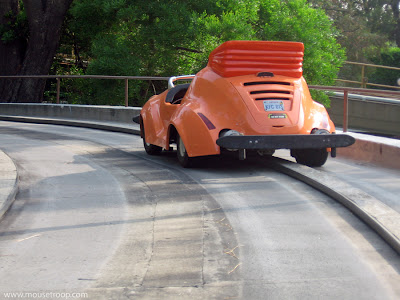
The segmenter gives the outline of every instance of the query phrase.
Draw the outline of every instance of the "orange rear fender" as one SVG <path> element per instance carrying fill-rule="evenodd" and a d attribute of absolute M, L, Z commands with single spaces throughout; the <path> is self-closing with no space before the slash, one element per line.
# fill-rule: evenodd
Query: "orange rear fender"
<path fill-rule="evenodd" d="M 212 155 L 220 154 L 220 149 L 216 142 L 219 133 L 216 128 L 211 126 L 207 127 L 206 122 L 202 117 L 201 112 L 196 112 L 191 109 L 190 105 L 184 105 L 173 117 L 172 124 L 176 129 L 184 144 L 187 152 L 190 157 Z"/>

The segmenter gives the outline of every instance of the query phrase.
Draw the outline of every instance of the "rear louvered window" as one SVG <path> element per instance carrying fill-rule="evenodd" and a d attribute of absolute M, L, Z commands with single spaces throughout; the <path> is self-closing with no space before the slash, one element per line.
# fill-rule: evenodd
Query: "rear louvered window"
<path fill-rule="evenodd" d="M 293 99 L 293 85 L 289 82 L 265 81 L 257 81 L 253 82 L 248 82 L 242 83 L 248 93 L 252 99 L 257 101 L 260 100 L 289 100 L 289 101 Z"/>
<path fill-rule="evenodd" d="M 259 81 L 257 82 L 248 82 L 244 83 L 244 86 L 262 85 L 266 84 L 271 85 L 290 85 L 288 86 L 292 85 L 288 82 L 283 82 L 267 81 Z"/>

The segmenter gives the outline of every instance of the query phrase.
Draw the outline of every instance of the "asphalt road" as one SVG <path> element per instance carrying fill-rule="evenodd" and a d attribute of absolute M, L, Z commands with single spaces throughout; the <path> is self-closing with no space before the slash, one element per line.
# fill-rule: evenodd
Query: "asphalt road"
<path fill-rule="evenodd" d="M 241 162 L 231 158 L 206 160 L 199 169 L 181 169 L 173 152 L 153 157 L 145 155 L 139 136 L 70 127 L 0 122 L 0 146 L 17 164 L 20 177 L 20 191 L 12 207 L 0 224 L 0 300 L 6 292 L 24 292 L 87 293 L 90 299 L 394 299 L 400 298 L 400 257 L 365 225 L 339 204 L 302 183 L 269 169 L 259 158 Z M 363 178 L 370 168 L 341 160 L 328 162 L 324 169 L 341 173 L 376 192 L 375 184 L 386 191 L 385 198 L 397 205 L 392 195 L 398 193 L 397 187 L 386 189 L 382 178 L 377 182 Z M 390 176 L 392 184 L 398 180 L 395 174 L 382 172 L 381 176 Z M 358 182 L 350 172 L 357 172 Z"/>

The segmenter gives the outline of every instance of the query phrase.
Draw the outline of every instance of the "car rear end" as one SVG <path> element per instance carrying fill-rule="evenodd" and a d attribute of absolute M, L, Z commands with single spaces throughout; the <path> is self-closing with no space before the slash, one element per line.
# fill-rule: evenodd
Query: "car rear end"
<path fill-rule="evenodd" d="M 239 151 L 241 158 L 245 157 L 245 151 L 249 149 L 260 150 L 290 149 L 295 158 L 305 164 L 315 166 L 321 165 L 326 161 L 327 153 L 333 148 L 347 146 L 354 143 L 354 139 L 347 135 L 333 135 L 335 128 L 325 108 L 320 104 L 312 100 L 307 84 L 302 75 L 302 67 L 304 48 L 303 43 L 289 42 L 240 41 L 231 41 L 223 44 L 214 50 L 210 55 L 207 70 L 203 72 L 203 77 L 208 78 L 216 85 L 220 85 L 222 80 L 229 82 L 246 106 L 245 121 L 241 120 L 232 123 L 231 128 L 227 127 L 220 131 L 219 137 L 216 142 L 220 147 Z M 316 156 L 316 151 L 320 153 L 321 158 L 317 161 L 311 157 Z M 217 76 L 209 75 L 213 71 Z"/>

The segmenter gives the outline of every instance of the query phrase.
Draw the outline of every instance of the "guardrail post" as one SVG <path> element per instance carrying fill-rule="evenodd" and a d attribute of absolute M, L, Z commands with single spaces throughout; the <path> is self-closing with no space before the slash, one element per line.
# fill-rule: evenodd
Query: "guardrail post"
<path fill-rule="evenodd" d="M 128 93 L 129 91 L 128 78 L 125 78 L 125 107 L 128 107 L 129 103 L 128 102 Z"/>
<path fill-rule="evenodd" d="M 56 78 L 57 82 L 57 90 L 56 103 L 59 104 L 60 102 L 60 77 L 58 77 Z"/>
<path fill-rule="evenodd" d="M 368 80 L 367 76 L 366 78 L 365 76 L 363 79 L 363 88 L 367 88 Z"/>
<path fill-rule="evenodd" d="M 365 65 L 362 65 L 361 72 L 361 88 L 362 88 L 366 87 L 364 86 L 365 82 Z"/>
<path fill-rule="evenodd" d="M 344 90 L 344 99 L 343 116 L 343 132 L 347 132 L 348 128 L 348 90 Z"/>

